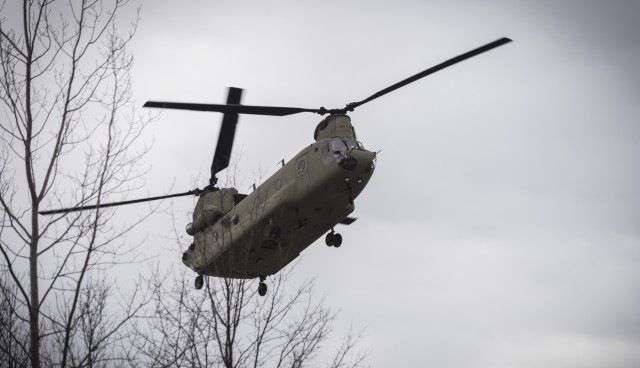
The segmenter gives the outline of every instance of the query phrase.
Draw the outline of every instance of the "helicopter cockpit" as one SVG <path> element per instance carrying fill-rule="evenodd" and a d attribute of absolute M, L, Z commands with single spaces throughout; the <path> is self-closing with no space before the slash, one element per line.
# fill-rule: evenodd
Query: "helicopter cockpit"
<path fill-rule="evenodd" d="M 321 151 L 324 164 L 328 165 L 333 161 L 337 162 L 339 166 L 350 171 L 354 169 L 357 164 L 357 160 L 354 159 L 350 153 L 354 150 L 358 150 L 365 151 L 364 145 L 361 142 L 350 138 L 334 137 L 322 146 Z"/>
<path fill-rule="evenodd" d="M 347 138 L 333 137 L 329 143 L 330 144 L 331 152 L 334 152 L 341 149 L 346 149 L 348 150 L 353 149 L 357 149 L 364 150 L 364 145 L 359 141 L 352 139 Z"/>

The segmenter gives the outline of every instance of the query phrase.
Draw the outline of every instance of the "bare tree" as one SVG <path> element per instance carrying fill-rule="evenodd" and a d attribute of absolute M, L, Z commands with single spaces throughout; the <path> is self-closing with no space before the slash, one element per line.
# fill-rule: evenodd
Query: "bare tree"
<path fill-rule="evenodd" d="M 29 358 L 28 352 L 21 343 L 28 340 L 28 336 L 23 328 L 21 329 L 22 324 L 20 320 L 19 315 L 15 313 L 19 308 L 18 303 L 20 302 L 17 296 L 18 291 L 16 285 L 10 283 L 3 278 L 0 281 L 0 355 L 2 362 L 0 366 L 10 368 L 28 366 Z"/>
<path fill-rule="evenodd" d="M 0 291 L 0 361 L 16 367 L 28 366 L 97 367 L 116 365 L 256 367 L 260 366 L 297 367 L 310 364 L 330 333 L 336 315 L 313 295 L 313 281 L 292 288 L 287 282 L 291 266 L 270 280 L 270 293 L 259 299 L 251 282 L 233 279 L 209 279 L 203 294 L 186 287 L 185 274 L 162 276 L 158 270 L 144 287 L 134 287 L 125 295 L 113 285 L 109 270 L 122 262 L 136 260 L 126 236 L 144 217 L 127 224 L 117 221 L 112 210 L 102 208 L 43 217 L 38 214 L 43 208 L 101 204 L 134 190 L 140 177 L 136 165 L 146 149 L 136 153 L 131 150 L 148 120 L 141 120 L 131 107 L 129 73 L 133 60 L 126 50 L 137 22 L 125 36 L 116 32 L 117 18 L 127 0 L 83 0 L 63 2 L 56 0 L 24 0 L 19 9 L 16 2 L 4 3 L 0 25 L 0 97 L 2 103 L 0 161 Z M 354 367 L 361 364 L 365 356 L 353 353 L 359 335 L 349 333 L 328 364 L 332 367 Z M 142 323 L 135 323 L 147 306 L 153 308 Z"/>
<path fill-rule="evenodd" d="M 119 290 L 108 287 L 107 269 L 122 261 L 135 259 L 126 235 L 142 218 L 125 225 L 114 220 L 113 212 L 102 209 L 41 217 L 38 212 L 48 207 L 84 206 L 90 203 L 104 203 L 104 198 L 123 195 L 135 188 L 140 177 L 136 164 L 147 149 L 135 153 L 129 148 L 137 141 L 148 119 L 140 119 L 131 106 L 129 73 L 133 60 L 125 48 L 133 36 L 137 17 L 128 22 L 117 19 L 127 0 L 82 0 L 65 2 L 54 0 L 26 0 L 20 3 L 13 1 L 2 4 L 0 24 L 0 99 L 2 107 L 0 138 L 0 235 L 2 294 L 0 361 L 6 361 L 13 365 L 101 366 L 108 361 L 129 359 L 125 343 L 117 353 L 115 348 L 126 336 L 125 331 L 148 299 L 136 289 L 118 305 Z M 115 26 L 124 24 L 130 32 L 119 35 Z"/>
<path fill-rule="evenodd" d="M 290 280 L 293 264 L 271 278 L 267 297 L 257 296 L 255 282 L 240 279 L 208 278 L 204 292 L 184 287 L 189 283 L 184 272 L 179 274 L 163 275 L 159 271 L 154 272 L 154 310 L 146 327 L 138 331 L 139 336 L 136 340 L 139 353 L 146 358 L 141 362 L 150 367 L 187 366 L 200 367 L 300 367 L 313 364 L 320 346 L 328 342 L 336 316 L 325 304 L 323 300 L 314 296 L 314 280 L 308 280 L 297 286 L 293 286 Z M 361 335 L 349 331 L 342 344 L 338 347 L 327 365 L 333 368 L 361 366 L 366 355 L 356 351 L 356 345 Z"/>
<path fill-rule="evenodd" d="M 204 290 L 194 290 L 187 271 L 163 273 L 158 266 L 153 272 L 149 284 L 154 293 L 147 324 L 140 326 L 135 342 L 141 364 L 152 367 L 188 366 L 195 367 L 301 367 L 315 363 L 320 346 L 328 343 L 337 314 L 325 304 L 323 299 L 315 296 L 315 281 L 311 279 L 296 285 L 290 278 L 298 262 L 293 262 L 268 280 L 269 292 L 263 297 L 257 294 L 257 280 L 207 277 Z M 362 335 L 349 330 L 341 344 L 337 346 L 327 365 L 333 368 L 361 366 L 367 354 L 357 351 L 356 346 Z M 227 259 L 234 267 L 240 267 L 247 261 L 250 249 L 245 249 Z M 190 246 L 191 239 L 185 239 L 177 229 L 175 216 L 173 216 L 175 242 L 185 250 Z M 235 186 L 237 182 L 237 163 L 233 163 L 227 173 L 226 183 Z M 250 235 L 262 238 L 266 235 L 258 229 Z M 260 208 L 248 216 L 257 220 Z"/>

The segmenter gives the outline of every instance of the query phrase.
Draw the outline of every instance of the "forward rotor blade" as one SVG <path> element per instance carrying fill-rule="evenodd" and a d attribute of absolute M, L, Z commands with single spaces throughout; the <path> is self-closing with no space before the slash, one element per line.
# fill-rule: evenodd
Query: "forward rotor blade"
<path fill-rule="evenodd" d="M 218 172 L 228 167 L 229 162 L 235 135 L 238 118 L 238 112 L 226 112 L 223 117 L 222 123 L 211 167 L 211 177 L 210 182 L 215 181 L 215 177 Z M 241 101 L 242 89 L 230 87 L 228 92 L 227 101 L 227 105 L 239 105 Z"/>
<path fill-rule="evenodd" d="M 218 104 L 183 103 L 148 101 L 142 106 L 146 107 L 217 112 L 226 113 L 278 116 L 285 116 L 305 112 L 310 112 L 317 113 L 321 115 L 328 114 L 344 114 L 364 104 L 436 72 L 512 41 L 511 39 L 504 37 L 495 41 L 455 57 L 421 72 L 382 90 L 361 101 L 347 104 L 343 109 L 326 109 L 322 107 L 318 109 L 287 107 L 259 106 L 255 106 L 235 104 L 228 104 L 224 105 Z"/>
<path fill-rule="evenodd" d="M 97 205 L 90 205 L 61 209 L 42 211 L 38 213 L 41 215 L 49 215 L 61 213 L 65 213 L 79 211 L 118 206 L 123 205 L 145 202 L 169 198 L 191 195 L 197 195 L 202 191 L 199 189 L 195 189 L 187 192 L 175 194 L 132 200 L 116 202 L 109 203 Z"/>
<path fill-rule="evenodd" d="M 305 112 L 312 112 L 322 114 L 325 109 L 314 109 L 287 107 L 256 106 L 233 104 L 226 105 L 216 104 L 184 103 L 148 101 L 142 107 L 161 108 L 200 111 L 206 111 L 226 113 L 277 116 L 285 116 Z"/>
<path fill-rule="evenodd" d="M 361 101 L 353 103 L 347 105 L 346 110 L 351 111 L 357 107 L 398 89 L 431 74 L 470 58 L 505 44 L 512 41 L 511 39 L 504 37 L 490 43 L 450 59 L 444 62 L 423 71 L 402 81 L 395 84 L 380 91 Z"/>

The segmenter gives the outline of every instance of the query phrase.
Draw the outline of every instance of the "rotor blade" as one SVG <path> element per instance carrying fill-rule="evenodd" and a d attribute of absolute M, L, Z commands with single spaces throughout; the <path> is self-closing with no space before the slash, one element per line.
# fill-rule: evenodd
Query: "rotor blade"
<path fill-rule="evenodd" d="M 402 81 L 395 84 L 380 91 L 361 101 L 353 103 L 347 105 L 347 110 L 351 111 L 355 108 L 393 91 L 443 69 L 465 60 L 495 48 L 512 41 L 511 39 L 504 37 L 490 43 L 450 59 L 444 62 L 423 71 Z"/>
<path fill-rule="evenodd" d="M 197 195 L 201 192 L 200 189 L 195 189 L 187 192 L 175 194 L 132 200 L 116 202 L 96 205 L 91 205 L 74 207 L 70 208 L 52 210 L 42 211 L 38 213 L 41 215 L 49 215 L 53 214 L 64 213 L 102 208 L 117 206 L 150 201 L 183 196 L 192 195 Z"/>
<path fill-rule="evenodd" d="M 184 103 L 149 101 L 143 105 L 143 107 L 160 108 L 185 110 L 202 111 L 243 114 L 277 116 L 285 116 L 305 112 L 323 113 L 324 109 L 314 109 L 287 107 L 256 106 L 233 104 L 226 105 L 216 104 Z"/>
<path fill-rule="evenodd" d="M 260 115 L 279 116 L 285 116 L 305 112 L 311 112 L 323 115 L 328 113 L 333 114 L 344 114 L 349 111 L 353 111 L 357 107 L 436 72 L 470 58 L 505 44 L 512 41 L 511 39 L 504 37 L 495 41 L 450 59 L 382 90 L 361 101 L 347 104 L 347 106 L 341 109 L 326 109 L 323 107 L 316 109 L 289 107 L 256 106 L 233 104 L 228 104 L 224 105 L 218 104 L 184 103 L 150 101 L 146 102 L 142 107 L 175 109 L 201 111 L 206 111 L 228 113 Z"/>
<path fill-rule="evenodd" d="M 211 177 L 210 182 L 213 182 L 215 177 L 218 172 L 228 167 L 238 119 L 238 112 L 226 112 L 223 117 L 222 123 L 211 167 Z M 228 91 L 227 101 L 227 105 L 239 105 L 241 101 L 242 89 L 230 87 Z"/>

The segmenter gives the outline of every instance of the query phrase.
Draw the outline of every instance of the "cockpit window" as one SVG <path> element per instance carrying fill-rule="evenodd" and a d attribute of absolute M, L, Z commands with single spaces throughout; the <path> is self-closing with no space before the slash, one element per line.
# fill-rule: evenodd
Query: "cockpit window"
<path fill-rule="evenodd" d="M 347 146 L 343 140 L 339 138 L 333 138 L 330 143 L 331 145 L 331 150 L 334 151 L 341 149 L 345 149 L 348 147 Z"/>
<path fill-rule="evenodd" d="M 323 145 L 321 149 L 321 153 L 324 154 L 330 153 L 329 152 L 329 144 L 327 143 Z"/>
<path fill-rule="evenodd" d="M 346 139 L 345 141 L 348 147 L 349 148 L 364 149 L 364 148 L 361 142 L 354 140 L 350 139 Z"/>
<path fill-rule="evenodd" d="M 351 139 L 333 138 L 330 143 L 331 143 L 331 150 L 332 152 L 340 149 L 347 149 L 345 148 L 354 149 L 364 149 L 364 147 L 361 142 Z"/>

